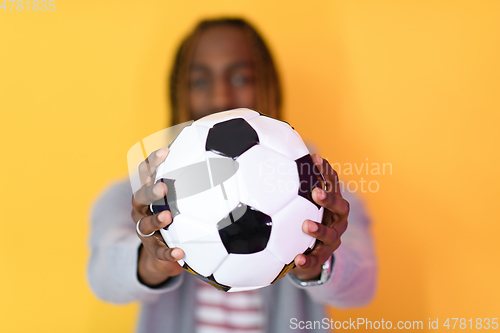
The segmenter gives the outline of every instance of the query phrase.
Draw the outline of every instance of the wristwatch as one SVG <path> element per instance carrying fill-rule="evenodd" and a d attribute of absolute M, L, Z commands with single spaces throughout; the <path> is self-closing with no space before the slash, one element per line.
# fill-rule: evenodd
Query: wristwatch
<path fill-rule="evenodd" d="M 331 274 L 334 262 L 334 255 L 332 254 L 322 266 L 322 270 L 321 271 L 319 280 L 311 280 L 305 281 L 301 280 L 298 278 L 293 274 L 289 274 L 292 279 L 293 280 L 300 285 L 304 287 L 308 287 L 321 285 L 325 283 L 329 278 Z"/>

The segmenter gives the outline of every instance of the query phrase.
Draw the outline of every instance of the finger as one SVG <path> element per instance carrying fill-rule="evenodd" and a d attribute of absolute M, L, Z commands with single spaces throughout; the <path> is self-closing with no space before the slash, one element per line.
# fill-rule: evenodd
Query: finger
<path fill-rule="evenodd" d="M 296 266 L 299 270 L 320 270 L 321 265 L 327 260 L 334 250 L 330 247 L 326 247 L 325 245 L 321 244 L 320 246 L 308 254 L 300 254 L 295 257 L 294 262 Z"/>
<path fill-rule="evenodd" d="M 316 154 L 312 154 L 311 156 L 314 163 L 316 165 L 319 167 L 322 165 L 323 158 L 320 155 Z"/>
<path fill-rule="evenodd" d="M 310 255 L 299 254 L 295 257 L 294 262 L 298 269 L 308 269 L 317 265 L 319 261 L 317 256 L 309 254 Z"/>
<path fill-rule="evenodd" d="M 183 250 L 179 248 L 170 248 L 164 241 L 160 234 L 155 234 L 154 236 L 146 238 L 142 238 L 143 245 L 146 250 L 150 252 L 153 256 L 159 260 L 169 262 L 174 262 L 179 260 L 183 258 L 185 254 Z"/>
<path fill-rule="evenodd" d="M 134 193 L 133 198 L 133 206 L 137 208 L 137 204 L 142 205 L 149 205 L 155 201 L 165 197 L 167 193 L 168 189 L 164 182 L 159 182 L 149 186 L 144 186 L 136 192 Z"/>
<path fill-rule="evenodd" d="M 345 223 L 345 228 L 343 224 L 338 228 L 324 225 L 310 220 L 306 220 L 303 224 L 302 228 L 305 233 L 313 237 L 322 242 L 323 245 L 328 246 L 332 246 L 337 244 L 340 240 L 340 238 L 347 226 L 347 223 Z"/>
<path fill-rule="evenodd" d="M 164 261 L 176 261 L 181 259 L 185 256 L 183 250 L 179 248 L 169 248 L 160 233 L 156 233 L 149 237 L 143 237 L 138 234 L 145 248 L 153 254 L 158 259 Z M 138 228 L 144 234 L 149 234 L 162 228 L 164 228 L 172 223 L 172 217 L 170 211 L 163 211 L 162 213 L 144 217 L 141 221 Z"/>
<path fill-rule="evenodd" d="M 326 209 L 330 210 L 332 213 L 337 214 L 341 216 L 347 216 L 350 210 L 350 206 L 348 202 L 340 196 L 323 190 L 319 188 L 315 188 L 312 192 L 312 197 L 314 201 Z"/>
<path fill-rule="evenodd" d="M 337 173 L 331 166 L 328 161 L 316 154 L 312 155 L 313 161 L 325 179 L 326 183 L 326 190 L 342 197 L 340 190 L 339 182 L 339 178 Z"/>
<path fill-rule="evenodd" d="M 178 248 L 170 248 L 164 243 L 157 239 L 152 250 L 153 253 L 157 259 L 164 261 L 172 262 L 177 261 L 183 258 L 184 256 L 184 252 L 182 249 Z M 147 246 L 148 250 L 151 246 Z"/>
<path fill-rule="evenodd" d="M 142 185 L 151 184 L 154 180 L 154 176 L 156 169 L 156 167 L 162 163 L 168 155 L 169 151 L 169 147 L 164 147 L 151 153 L 139 166 L 139 174 Z"/>
<path fill-rule="evenodd" d="M 172 223 L 172 216 L 170 211 L 166 210 L 157 214 L 149 216 L 144 216 L 140 221 L 138 228 L 141 233 L 147 235 L 151 233 L 166 227 Z M 144 243 L 144 239 L 151 238 L 149 237 L 143 237 L 138 234 L 138 235 Z"/>

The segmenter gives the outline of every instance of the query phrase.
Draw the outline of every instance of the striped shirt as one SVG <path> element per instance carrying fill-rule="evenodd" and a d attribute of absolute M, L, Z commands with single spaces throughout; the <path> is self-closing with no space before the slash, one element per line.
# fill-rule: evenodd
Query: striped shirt
<path fill-rule="evenodd" d="M 195 311 L 196 327 L 196 333 L 264 333 L 264 316 L 262 299 L 259 293 L 255 290 L 250 291 L 230 293 L 223 292 L 200 280 L 196 295 L 196 307 Z"/>

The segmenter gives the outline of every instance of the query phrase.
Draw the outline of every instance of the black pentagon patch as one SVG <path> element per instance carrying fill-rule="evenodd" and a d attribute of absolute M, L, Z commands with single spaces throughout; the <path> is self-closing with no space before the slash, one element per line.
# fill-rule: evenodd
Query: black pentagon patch
<path fill-rule="evenodd" d="M 316 203 L 312 198 L 312 191 L 315 187 L 324 188 L 324 179 L 318 169 L 314 164 L 311 155 L 307 154 L 300 158 L 295 161 L 297 165 L 298 172 L 300 180 L 300 185 L 299 189 L 298 194 L 308 200 L 319 208 L 320 210 L 321 206 Z"/>
<path fill-rule="evenodd" d="M 284 267 L 278 275 L 271 283 L 272 284 L 276 282 L 278 280 L 282 278 L 291 270 L 296 267 L 296 266 L 293 260 L 291 260 L 293 261 L 286 265 Z"/>
<path fill-rule="evenodd" d="M 177 205 L 177 197 L 175 188 L 174 184 L 175 180 L 162 178 L 155 183 L 162 182 L 167 185 L 167 195 L 164 197 L 154 202 L 150 206 L 150 210 L 155 214 L 159 213 L 165 210 L 169 210 L 171 212 L 172 218 L 180 214 Z M 168 226 L 163 229 L 167 230 Z"/>
<path fill-rule="evenodd" d="M 236 118 L 215 124 L 209 131 L 206 142 L 206 151 L 211 151 L 217 154 L 235 159 L 253 146 L 259 143 L 259 139 L 257 133 L 245 119 L 241 118 Z"/>
<path fill-rule="evenodd" d="M 265 249 L 269 240 L 272 226 L 271 217 L 247 205 L 240 203 L 232 212 L 218 223 L 217 226 L 222 241 L 228 253 L 241 254 L 249 254 L 259 252 Z"/>
<path fill-rule="evenodd" d="M 185 264 L 181 267 L 188 272 L 196 276 L 196 277 L 209 284 L 220 290 L 227 292 L 231 289 L 231 287 L 218 283 L 213 276 L 213 274 L 208 277 L 203 276 L 198 273 L 191 268 L 186 262 L 183 263 Z"/>

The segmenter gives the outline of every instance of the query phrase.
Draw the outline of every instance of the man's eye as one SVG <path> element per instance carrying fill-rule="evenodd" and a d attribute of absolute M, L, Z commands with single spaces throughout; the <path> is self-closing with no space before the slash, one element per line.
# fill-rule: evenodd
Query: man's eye
<path fill-rule="evenodd" d="M 210 83 L 208 79 L 203 77 L 199 77 L 201 78 L 196 78 L 191 80 L 191 87 L 197 89 L 206 89 L 208 86 L 209 88 Z"/>
<path fill-rule="evenodd" d="M 231 76 L 231 84 L 236 87 L 245 85 L 246 84 L 250 81 L 250 78 L 248 76 L 240 74 L 235 74 Z"/>

